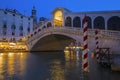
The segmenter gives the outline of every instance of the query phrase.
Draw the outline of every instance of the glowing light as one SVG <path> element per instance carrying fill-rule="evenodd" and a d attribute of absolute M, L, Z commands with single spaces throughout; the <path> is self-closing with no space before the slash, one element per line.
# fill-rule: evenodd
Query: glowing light
<path fill-rule="evenodd" d="M 54 25 L 57 26 L 62 26 L 63 22 L 62 11 L 61 10 L 57 10 L 54 14 Z"/>
<path fill-rule="evenodd" d="M 15 46 L 16 44 L 17 43 L 12 43 L 12 42 L 8 44 L 11 46 Z"/>

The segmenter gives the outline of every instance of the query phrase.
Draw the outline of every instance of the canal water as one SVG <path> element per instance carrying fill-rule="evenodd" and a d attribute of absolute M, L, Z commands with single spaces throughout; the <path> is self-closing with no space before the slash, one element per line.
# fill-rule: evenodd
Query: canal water
<path fill-rule="evenodd" d="M 82 73 L 81 67 L 81 63 L 80 54 L 71 54 L 71 55 L 67 53 L 61 52 L 34 52 L 30 53 L 24 52 L 16 52 L 18 53 L 12 52 L 7 52 L 5 53 L 0 53 L 0 80 L 120 80 L 120 72 L 116 72 L 112 71 L 108 68 L 102 67 L 95 62 L 97 61 L 93 58 L 90 58 L 89 61 L 89 70 L 91 70 L 87 73 Z"/>

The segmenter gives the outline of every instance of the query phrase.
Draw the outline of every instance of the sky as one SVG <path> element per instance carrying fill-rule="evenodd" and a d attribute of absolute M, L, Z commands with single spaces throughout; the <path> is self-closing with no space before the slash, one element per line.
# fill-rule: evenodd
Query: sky
<path fill-rule="evenodd" d="M 31 11 L 34 5 L 37 11 L 37 15 L 38 19 L 40 17 L 52 18 L 52 12 L 55 8 L 59 7 L 63 7 L 68 9 L 72 11 L 73 12 L 80 12 L 95 11 L 105 11 L 116 10 L 120 10 L 120 0 L 0 0 L 0 9 L 4 9 L 7 8 L 12 9 L 16 9 L 23 14 L 25 13 L 28 17 L 29 16 L 31 15 Z"/>

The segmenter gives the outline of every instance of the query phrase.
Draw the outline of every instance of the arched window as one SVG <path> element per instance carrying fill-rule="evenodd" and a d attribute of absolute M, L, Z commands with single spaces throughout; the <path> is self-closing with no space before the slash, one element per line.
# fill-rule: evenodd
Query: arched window
<path fill-rule="evenodd" d="M 95 18 L 94 21 L 94 29 L 105 29 L 105 21 L 103 17 L 101 16 L 99 16 Z"/>
<path fill-rule="evenodd" d="M 80 27 L 81 26 L 81 22 L 80 17 L 75 17 L 73 20 L 73 27 Z"/>
<path fill-rule="evenodd" d="M 71 17 L 67 17 L 65 21 L 65 26 L 71 27 L 72 26 L 71 21 Z"/>
<path fill-rule="evenodd" d="M 48 22 L 47 25 L 47 27 L 52 27 L 52 26 L 51 22 Z"/>
<path fill-rule="evenodd" d="M 116 30 L 120 31 L 120 17 L 116 16 L 114 16 L 110 18 L 109 19 L 107 23 L 108 30 Z"/>

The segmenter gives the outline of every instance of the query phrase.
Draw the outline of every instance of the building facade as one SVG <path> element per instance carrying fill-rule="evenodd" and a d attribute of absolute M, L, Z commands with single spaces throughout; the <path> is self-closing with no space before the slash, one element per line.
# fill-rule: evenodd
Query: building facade
<path fill-rule="evenodd" d="M 30 33 L 31 31 L 32 33 L 33 27 L 33 18 L 28 16 L 26 16 L 20 13 L 16 10 L 14 9 L 15 10 L 7 9 L 0 9 L 0 40 L 3 41 L 16 41 L 20 39 L 22 37 Z"/>
<path fill-rule="evenodd" d="M 73 12 L 65 8 L 57 8 L 52 12 L 53 18 L 53 26 L 60 26 L 73 27 L 77 27 L 82 28 L 83 26 L 83 19 L 85 16 L 85 14 L 88 21 L 88 28 L 92 29 L 96 29 L 111 30 L 120 31 L 120 13 L 119 9 L 118 11 L 101 11 L 85 12 Z"/>

